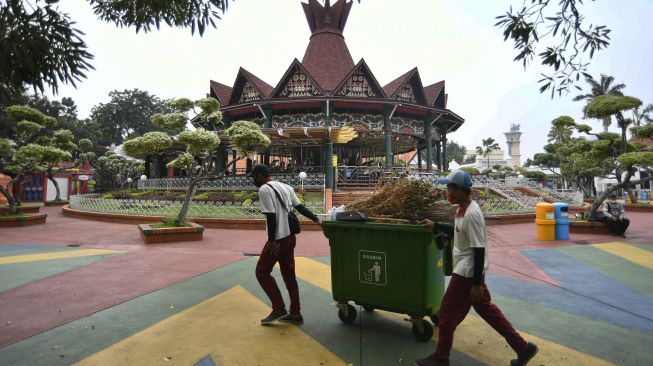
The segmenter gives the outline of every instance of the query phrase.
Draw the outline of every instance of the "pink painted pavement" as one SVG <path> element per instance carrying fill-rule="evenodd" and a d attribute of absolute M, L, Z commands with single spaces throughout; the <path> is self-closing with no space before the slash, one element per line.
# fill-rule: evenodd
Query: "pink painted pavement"
<path fill-rule="evenodd" d="M 27 244 L 41 244 L 57 246 L 78 245 L 82 248 L 97 248 L 123 250 L 127 253 L 46 278 L 0 293 L 0 325 L 10 321 L 13 326 L 0 334 L 0 347 L 145 294 L 188 279 L 242 259 L 247 254 L 259 253 L 266 237 L 263 230 L 206 229 L 203 240 L 199 242 L 186 242 L 146 245 L 141 243 L 137 225 L 110 223 L 65 217 L 59 207 L 42 207 L 41 212 L 48 214 L 47 224 L 38 226 L 0 229 L 0 246 Z M 536 240 L 534 223 L 521 224 L 490 226 L 488 231 L 492 273 L 530 281 L 542 281 L 555 285 L 555 281 L 520 252 L 524 249 L 551 248 L 587 243 L 615 242 L 615 237 L 589 234 L 571 234 L 571 241 L 540 242 Z M 631 220 L 627 239 L 617 238 L 622 242 L 653 245 L 653 227 L 650 223 L 653 215 L 645 213 L 626 213 Z M 300 234 L 296 251 L 297 256 L 329 256 L 328 240 L 317 230 Z"/>

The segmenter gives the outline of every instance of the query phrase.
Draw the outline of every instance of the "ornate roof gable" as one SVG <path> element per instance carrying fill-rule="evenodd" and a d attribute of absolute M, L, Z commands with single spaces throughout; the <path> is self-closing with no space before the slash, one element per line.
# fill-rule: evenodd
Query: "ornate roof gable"
<path fill-rule="evenodd" d="M 247 103 L 264 99 L 269 95 L 272 90 L 272 87 L 245 69 L 241 67 L 236 78 L 229 101 L 229 105 L 240 104 Z"/>
<path fill-rule="evenodd" d="M 293 98 L 325 95 L 325 92 L 313 78 L 301 63 L 295 58 L 277 86 L 275 87 L 270 96 L 272 98 Z"/>
<path fill-rule="evenodd" d="M 352 70 L 334 90 L 333 96 L 343 96 L 357 98 L 386 98 L 383 90 L 364 60 L 362 58 L 357 65 Z"/>
<path fill-rule="evenodd" d="M 390 99 L 394 99 L 403 102 L 418 104 L 426 104 L 426 100 L 424 94 L 424 89 L 417 68 L 414 68 L 388 84 L 383 89 Z"/>

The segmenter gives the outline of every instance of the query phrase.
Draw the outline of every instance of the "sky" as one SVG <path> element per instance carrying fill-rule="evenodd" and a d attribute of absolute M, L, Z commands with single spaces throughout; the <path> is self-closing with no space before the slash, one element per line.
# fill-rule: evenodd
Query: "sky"
<path fill-rule="evenodd" d="M 600 120 L 582 120 L 583 102 L 573 102 L 576 91 L 553 99 L 539 91 L 540 72 L 550 72 L 535 60 L 525 70 L 520 62 L 512 62 L 516 54 L 511 42 L 504 42 L 500 29 L 494 27 L 495 16 L 503 14 L 511 6 L 521 6 L 522 0 L 363 0 L 354 2 L 343 34 L 356 64 L 363 57 L 381 85 L 385 85 L 412 68 L 417 66 L 424 86 L 445 79 L 448 96 L 448 108 L 465 119 L 464 125 L 447 138 L 472 149 L 481 144 L 481 139 L 492 137 L 507 151 L 505 135 L 513 124 L 520 124 L 522 133 L 521 142 L 522 162 L 542 150 L 552 119 L 568 114 L 578 122 L 590 124 L 597 131 L 602 129 Z M 88 117 L 94 105 L 109 102 L 109 91 L 139 88 L 161 98 L 203 98 L 209 91 L 210 79 L 232 86 L 239 67 L 244 67 L 274 87 L 295 57 L 301 61 L 309 41 L 310 32 L 299 0 L 232 0 L 216 29 L 207 29 L 203 37 L 191 34 L 190 29 L 162 28 L 151 33 L 136 33 L 133 28 L 121 28 L 98 20 L 87 1 L 81 0 L 66 0 L 59 5 L 85 34 L 83 38 L 94 56 L 88 77 L 74 86 L 62 85 L 57 96 L 47 95 L 52 98 L 72 97 L 78 106 L 80 118 Z M 610 47 L 593 55 L 588 72 L 597 77 L 602 73 L 614 76 L 617 83 L 626 83 L 625 94 L 637 97 L 646 104 L 653 103 L 653 39 L 649 24 L 653 10 L 653 0 L 597 0 L 584 2 L 581 11 L 590 23 L 612 29 Z M 612 131 L 619 131 L 613 122 Z M 582 81 L 579 85 L 588 91 Z"/>

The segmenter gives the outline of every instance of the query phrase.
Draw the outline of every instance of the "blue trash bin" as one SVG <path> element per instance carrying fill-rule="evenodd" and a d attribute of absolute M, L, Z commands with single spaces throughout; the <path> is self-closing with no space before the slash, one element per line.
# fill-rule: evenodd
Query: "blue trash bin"
<path fill-rule="evenodd" d="M 555 240 L 569 240 L 569 228 L 570 222 L 568 212 L 569 214 L 569 206 L 567 203 L 557 202 L 552 204 L 554 208 L 555 230 Z"/>
<path fill-rule="evenodd" d="M 641 190 L 641 200 L 645 200 L 644 201 L 648 200 L 647 193 L 647 191 L 645 190 Z"/>

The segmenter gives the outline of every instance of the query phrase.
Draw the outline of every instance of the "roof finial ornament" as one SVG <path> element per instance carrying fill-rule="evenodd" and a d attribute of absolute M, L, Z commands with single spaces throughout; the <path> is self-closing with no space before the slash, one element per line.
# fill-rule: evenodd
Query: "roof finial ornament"
<path fill-rule="evenodd" d="M 330 8 L 330 2 L 329 0 L 325 0 L 325 5 L 324 7 L 326 11 L 325 11 L 323 19 L 323 25 L 331 25 Z"/>

